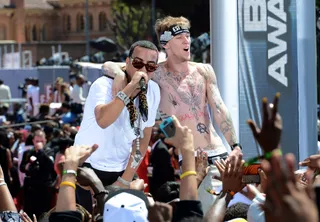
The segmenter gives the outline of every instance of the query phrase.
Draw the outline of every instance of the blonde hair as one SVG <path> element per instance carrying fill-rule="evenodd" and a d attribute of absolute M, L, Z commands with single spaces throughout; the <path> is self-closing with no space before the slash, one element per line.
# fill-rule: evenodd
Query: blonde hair
<path fill-rule="evenodd" d="M 176 25 L 178 25 L 184 28 L 190 29 L 191 25 L 189 20 L 187 18 L 180 16 L 182 17 L 177 17 L 167 16 L 165 17 L 157 20 L 155 26 L 155 31 L 157 35 L 158 41 L 160 40 L 160 37 L 162 33 L 169 30 L 171 26 Z"/>

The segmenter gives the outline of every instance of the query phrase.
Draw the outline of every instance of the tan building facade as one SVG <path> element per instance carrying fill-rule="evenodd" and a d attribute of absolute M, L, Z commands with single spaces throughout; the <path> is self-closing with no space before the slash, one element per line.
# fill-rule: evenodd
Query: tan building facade
<path fill-rule="evenodd" d="M 61 44 L 63 51 L 67 51 L 74 58 L 78 58 L 85 55 L 85 0 L 0 0 L 0 41 L 5 40 L 12 40 L 17 43 L 21 43 L 23 50 L 27 49 L 32 50 L 33 54 L 34 62 L 42 58 L 51 56 L 51 46 Z M 88 0 L 89 4 L 89 27 L 90 39 L 93 39 L 104 36 L 113 38 L 113 33 L 108 29 L 107 20 L 111 18 L 110 4 L 110 0 Z"/>

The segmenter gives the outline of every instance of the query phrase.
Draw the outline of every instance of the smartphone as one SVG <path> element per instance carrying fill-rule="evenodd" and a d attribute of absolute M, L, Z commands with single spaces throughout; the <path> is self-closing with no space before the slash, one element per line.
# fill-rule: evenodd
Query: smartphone
<path fill-rule="evenodd" d="M 169 138 L 174 136 L 175 134 L 175 130 L 176 130 L 174 125 L 172 117 L 169 117 L 163 121 L 160 125 L 160 127 L 159 125 L 161 131 L 165 136 L 165 137 Z"/>
<path fill-rule="evenodd" d="M 257 164 L 248 165 L 250 166 L 245 167 L 243 173 L 242 182 L 246 184 L 260 184 L 260 180 L 259 169 L 261 168 L 261 164 L 259 163 L 255 163 Z"/>

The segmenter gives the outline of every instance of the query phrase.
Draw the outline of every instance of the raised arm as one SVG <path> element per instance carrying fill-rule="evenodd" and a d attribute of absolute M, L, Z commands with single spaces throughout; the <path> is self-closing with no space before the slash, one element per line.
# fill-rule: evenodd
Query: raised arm
<path fill-rule="evenodd" d="M 116 96 L 118 92 L 124 89 L 127 84 L 127 80 L 124 71 L 121 69 L 127 64 L 123 63 L 108 62 L 110 61 L 103 63 L 102 70 L 103 74 L 110 78 L 112 78 L 114 79 L 112 87 L 112 95 L 115 96 Z"/>
<path fill-rule="evenodd" d="M 119 116 L 125 106 L 124 100 L 123 102 L 119 97 L 114 97 L 108 92 L 107 88 L 94 83 L 91 87 L 89 95 L 92 102 L 95 107 L 94 111 L 97 124 L 102 128 L 105 128 L 112 124 Z M 142 72 L 136 72 L 133 76 L 131 82 L 121 91 L 129 98 L 134 94 L 139 87 L 139 82 L 142 77 L 148 80 L 148 76 Z M 105 103 L 106 99 L 109 102 Z"/>
<path fill-rule="evenodd" d="M 232 120 L 229 112 L 221 97 L 220 92 L 218 88 L 216 76 L 214 71 L 211 65 L 207 64 L 204 67 L 205 75 L 207 83 L 207 95 L 208 101 L 212 110 L 215 122 L 217 123 L 220 129 L 227 141 L 230 146 L 231 146 L 237 143 L 237 139 L 234 128 Z"/>
<path fill-rule="evenodd" d="M 109 61 L 108 61 L 103 64 L 102 69 L 103 74 L 108 76 L 115 79 L 116 75 L 123 75 L 124 77 L 124 73 L 122 69 L 126 64 L 124 63 L 117 63 Z"/>

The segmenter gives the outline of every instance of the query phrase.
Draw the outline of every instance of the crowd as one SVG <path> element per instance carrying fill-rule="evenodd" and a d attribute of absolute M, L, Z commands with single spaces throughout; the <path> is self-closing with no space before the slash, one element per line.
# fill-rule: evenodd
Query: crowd
<path fill-rule="evenodd" d="M 263 150 L 264 154 L 259 173 L 261 179 L 259 184 L 243 184 L 242 179 L 245 162 L 242 154 L 232 158 L 227 162 L 223 160 L 214 162 L 220 171 L 222 185 L 221 190 L 208 191 L 208 195 L 217 195 L 217 199 L 207 212 L 203 212 L 197 189 L 207 171 L 207 156 L 201 152 L 195 160 L 194 156 L 193 137 L 191 131 L 186 127 L 180 125 L 179 120 L 173 117 L 176 130 L 175 136 L 169 139 L 161 138 L 160 142 L 178 148 L 183 156 L 182 171 L 186 169 L 196 171 L 196 176 L 181 176 L 181 181 L 175 180 L 173 166 L 170 161 L 170 150 L 163 164 L 168 168 L 162 176 L 158 174 L 154 177 L 155 181 L 147 183 L 150 188 L 157 184 L 157 191 L 146 192 L 146 185 L 143 179 L 137 179 L 130 183 L 129 189 L 123 189 L 113 186 L 104 187 L 94 171 L 85 167 L 81 167 L 85 160 L 97 149 L 97 145 L 89 146 L 70 146 L 76 132 L 65 126 L 60 130 L 57 125 L 51 123 L 41 126 L 33 125 L 29 132 L 25 130 L 15 131 L 1 129 L 1 138 L 0 203 L 0 217 L 2 221 L 33 221 L 37 220 L 62 221 L 118 221 L 193 221 L 318 221 L 319 189 L 319 177 L 317 173 L 320 168 L 320 155 L 314 155 L 299 164 L 308 167 L 307 171 L 302 173 L 295 171 L 296 160 L 292 154 L 282 156 L 280 146 L 282 127 L 281 116 L 277 113 L 278 97 L 276 95 L 272 110 L 269 106 L 266 99 L 263 100 L 263 123 L 260 130 L 250 119 L 248 123 L 255 138 Z M 89 212 L 77 203 L 77 197 L 73 187 L 64 184 L 74 184 L 91 190 L 95 202 L 93 211 Z M 34 145 L 31 149 L 23 153 L 22 158 L 17 149 L 13 151 L 6 147 L 12 147 L 14 143 L 26 146 Z M 63 170 L 74 170 L 75 174 L 63 174 Z M 247 202 L 236 196 L 241 194 L 251 201 Z M 154 127 L 154 136 L 159 134 L 158 128 Z M 18 173 L 26 173 L 22 178 Z M 153 151 L 161 152 L 161 148 Z M 16 185 L 21 184 L 22 190 Z M 158 138 L 152 138 L 153 143 Z M 160 174 L 162 169 L 157 169 Z M 234 199 L 238 199 L 231 205 Z"/>

